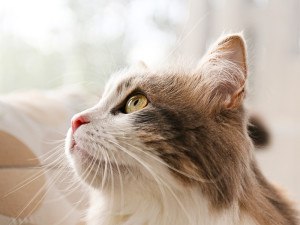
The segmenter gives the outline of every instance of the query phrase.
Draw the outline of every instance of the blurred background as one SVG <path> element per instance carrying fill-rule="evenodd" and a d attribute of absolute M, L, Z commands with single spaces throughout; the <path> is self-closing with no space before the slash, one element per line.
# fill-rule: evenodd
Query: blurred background
<path fill-rule="evenodd" d="M 3 94 L 21 90 L 36 89 L 50 89 L 65 85 L 80 85 L 94 92 L 100 92 L 109 76 L 114 71 L 142 60 L 151 67 L 169 63 L 178 58 L 197 60 L 202 56 L 210 44 L 224 33 L 243 31 L 248 44 L 249 66 L 249 107 L 261 116 L 272 133 L 272 142 L 268 149 L 257 152 L 259 162 L 266 175 L 276 184 L 284 188 L 299 205 L 300 201 L 300 5 L 300 0 L 150 0 L 34 0 L 0 0 L 0 93 Z"/>

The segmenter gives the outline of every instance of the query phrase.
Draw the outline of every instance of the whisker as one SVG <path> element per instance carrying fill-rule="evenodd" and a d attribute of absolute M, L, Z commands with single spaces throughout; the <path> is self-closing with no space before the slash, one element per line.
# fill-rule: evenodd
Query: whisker
<path fill-rule="evenodd" d="M 86 180 L 90 174 L 96 162 L 96 158 L 93 157 L 92 160 L 92 162 L 87 168 L 81 176 L 82 176 L 83 176 L 83 181 L 84 180 Z M 66 218 L 68 218 L 75 209 L 75 207 L 73 207 L 73 209 L 68 212 L 63 218 L 54 224 L 54 225 L 58 225 L 62 223 Z M 83 194 L 79 201 L 76 203 L 72 205 L 75 206 L 76 206 L 82 202 L 87 195 L 89 193 L 87 192 L 84 194 Z M 83 175 L 87 170 L 89 172 L 84 177 Z"/>
<path fill-rule="evenodd" d="M 220 172 L 219 176 L 213 179 L 205 179 L 193 176 L 177 169 L 171 166 L 162 160 L 158 158 L 146 151 L 144 151 L 131 144 L 130 145 L 127 141 L 126 144 L 124 141 L 124 145 L 125 144 L 133 148 L 149 157 L 162 164 L 170 169 L 174 171 L 191 179 L 204 183 L 214 183 L 219 180 L 222 176 Z"/>
<path fill-rule="evenodd" d="M 164 191 L 161 190 L 161 184 L 163 184 L 167 188 L 179 205 L 187 217 L 190 222 L 192 221 L 186 209 L 178 197 L 174 192 L 169 185 L 165 182 L 156 174 L 154 174 L 150 167 L 142 160 L 133 153 L 129 151 L 117 143 L 110 141 L 108 141 L 120 147 L 120 150 L 122 150 L 128 154 L 130 156 L 139 162 L 143 167 L 147 169 L 147 171 L 151 174 L 158 184 L 158 186 L 161 191 L 163 199 L 163 203 L 166 202 Z M 192 222 L 191 224 L 193 224 Z M 164 207 L 165 209 L 165 206 Z"/>
<path fill-rule="evenodd" d="M 106 155 L 110 171 L 111 177 L 110 176 L 111 186 L 111 202 L 114 202 L 114 191 L 115 193 L 114 186 L 114 176 L 112 167 L 109 157 L 110 156 L 106 153 L 108 152 L 103 151 L 104 154 Z M 111 206 L 112 208 L 112 205 Z M 111 210 L 112 212 L 112 209 Z"/>
<path fill-rule="evenodd" d="M 1 199 L 2 199 L 12 194 L 26 186 L 43 175 L 44 175 L 44 171 L 43 170 L 39 170 L 36 174 L 31 175 L 30 177 L 18 184 L 13 188 L 14 189 L 10 191 L 6 194 L 1 197 Z"/>
<path fill-rule="evenodd" d="M 45 182 L 45 183 L 40 189 L 32 198 L 23 208 L 18 214 L 16 217 L 16 219 L 20 219 L 21 214 L 26 210 L 29 206 L 41 193 L 47 185 L 47 182 Z M 43 196 L 41 198 L 30 211 L 30 213 L 33 212 L 43 199 L 43 198 L 45 195 L 44 193 Z M 25 219 L 24 218 L 20 224 L 22 224 L 26 218 Z M 9 225 L 13 224 L 11 223 L 9 223 Z"/>
<path fill-rule="evenodd" d="M 163 188 L 163 186 L 161 186 L 161 182 L 157 174 L 155 174 L 149 166 L 139 158 L 133 153 L 129 151 L 117 143 L 110 140 L 106 140 L 109 142 L 113 144 L 113 145 L 117 145 L 119 148 L 121 150 L 126 153 L 134 159 L 146 169 L 151 175 L 157 183 L 159 189 L 162 194 L 162 196 L 164 200 L 163 202 L 166 202 L 165 196 L 165 192 Z"/>
<path fill-rule="evenodd" d="M 111 152 L 111 154 L 113 158 L 116 165 L 119 176 L 120 186 L 121 203 L 121 208 L 120 206 L 121 210 L 123 209 L 122 208 L 124 205 L 124 196 L 123 181 L 122 174 L 121 174 L 119 166 L 117 161 L 115 157 L 113 152 Z M 120 213 L 121 215 L 122 213 L 122 211 Z"/>
<path fill-rule="evenodd" d="M 40 154 L 36 157 L 29 159 L 30 160 L 36 160 L 36 159 L 40 160 L 44 158 L 50 157 L 51 159 L 51 155 L 54 154 L 59 154 L 62 152 L 58 150 L 63 149 L 64 143 L 63 143 L 61 144 L 60 144 L 56 146 L 50 150 L 42 154 Z"/>

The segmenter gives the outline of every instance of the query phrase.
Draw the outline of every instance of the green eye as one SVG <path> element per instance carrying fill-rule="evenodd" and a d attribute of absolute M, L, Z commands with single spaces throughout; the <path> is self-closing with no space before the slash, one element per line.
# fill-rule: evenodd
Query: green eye
<path fill-rule="evenodd" d="M 135 112 L 142 109 L 146 106 L 147 106 L 148 101 L 146 97 L 145 96 L 141 94 L 139 94 L 132 96 L 126 103 L 125 107 L 125 111 L 127 114 Z"/>

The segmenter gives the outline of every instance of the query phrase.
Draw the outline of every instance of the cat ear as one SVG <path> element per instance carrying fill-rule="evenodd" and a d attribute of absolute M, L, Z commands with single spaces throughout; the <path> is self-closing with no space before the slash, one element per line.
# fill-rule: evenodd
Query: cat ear
<path fill-rule="evenodd" d="M 210 98 L 209 102 L 214 101 L 218 101 L 223 106 L 230 109 L 238 107 L 242 101 L 245 93 L 245 87 L 247 75 L 246 53 L 244 40 L 242 36 L 238 34 L 235 34 L 224 37 L 213 46 L 204 57 L 199 64 L 197 71 L 200 72 L 203 81 L 207 86 L 210 91 Z"/>

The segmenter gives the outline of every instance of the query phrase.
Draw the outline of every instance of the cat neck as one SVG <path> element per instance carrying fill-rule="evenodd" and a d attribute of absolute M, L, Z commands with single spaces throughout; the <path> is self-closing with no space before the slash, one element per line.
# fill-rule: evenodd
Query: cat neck
<path fill-rule="evenodd" d="M 240 224 L 251 225 L 257 224 L 245 213 L 241 212 L 238 201 L 225 209 L 216 210 L 212 208 L 207 199 L 203 196 L 198 188 L 184 188 L 184 190 L 165 190 L 154 188 L 137 189 L 133 186 L 124 188 L 122 195 L 120 190 L 115 189 L 113 194 L 106 192 L 93 191 L 91 198 L 91 208 L 89 209 L 88 220 L 91 225 L 101 224 L 106 225 L 142 224 L 153 225 L 163 225 L 167 224 L 180 225 L 184 224 L 211 225 L 236 225 Z"/>
<path fill-rule="evenodd" d="M 280 193 L 265 179 L 255 163 L 253 163 L 252 170 L 252 177 L 240 198 L 231 202 L 229 206 L 222 208 L 216 209 L 202 193 L 199 187 L 182 187 L 182 189 L 159 188 L 154 184 L 147 185 L 144 183 L 140 185 L 136 183 L 128 184 L 121 188 L 117 185 L 112 189 L 100 192 L 99 190 L 93 190 L 91 196 L 91 206 L 89 210 L 88 217 L 89 225 L 122 225 L 126 224 L 137 225 L 143 224 L 152 225 L 163 225 L 167 224 L 180 225 L 184 224 L 207 225 L 252 225 L 256 224 L 269 225 L 297 225 L 297 213 L 285 199 L 281 197 Z"/>

